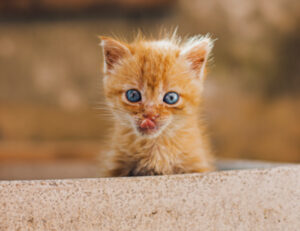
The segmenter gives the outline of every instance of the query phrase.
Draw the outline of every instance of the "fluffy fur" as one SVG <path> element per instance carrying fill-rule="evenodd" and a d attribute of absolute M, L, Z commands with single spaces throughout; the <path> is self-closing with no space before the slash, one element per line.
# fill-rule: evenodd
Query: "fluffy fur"
<path fill-rule="evenodd" d="M 140 36 L 133 43 L 127 43 L 107 37 L 100 36 L 104 57 L 104 90 L 107 103 L 114 117 L 114 127 L 106 162 L 106 176 L 136 176 L 204 172 L 213 170 L 211 152 L 205 134 L 205 130 L 199 119 L 201 108 L 202 90 L 206 64 L 213 44 L 210 38 L 197 36 L 182 42 L 174 36 L 160 40 L 147 40 Z M 136 89 L 141 92 L 142 98 L 141 102 L 133 103 L 128 101 L 125 94 L 128 89 Z M 163 100 L 164 95 L 171 91 L 177 92 L 180 97 L 178 102 L 173 105 L 166 104 Z M 142 131 L 138 128 L 146 117 L 151 119 L 156 125 L 155 129 Z"/>

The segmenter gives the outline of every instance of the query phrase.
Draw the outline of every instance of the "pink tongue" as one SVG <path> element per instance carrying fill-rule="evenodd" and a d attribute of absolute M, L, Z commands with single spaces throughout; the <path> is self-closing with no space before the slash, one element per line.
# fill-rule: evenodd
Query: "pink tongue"
<path fill-rule="evenodd" d="M 140 127 L 140 128 L 145 129 L 151 129 L 155 128 L 156 125 L 155 124 L 152 120 L 148 119 L 145 119 L 141 122 Z"/>

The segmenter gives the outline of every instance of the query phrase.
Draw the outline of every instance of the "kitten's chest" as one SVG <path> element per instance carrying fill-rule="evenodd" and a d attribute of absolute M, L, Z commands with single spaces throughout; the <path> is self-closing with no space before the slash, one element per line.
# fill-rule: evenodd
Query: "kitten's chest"
<path fill-rule="evenodd" d="M 183 171 L 181 170 L 182 162 L 181 158 L 182 150 L 175 146 L 176 145 L 170 146 L 158 142 L 154 143 L 148 143 L 141 146 L 137 146 L 128 150 L 127 156 L 129 160 L 128 168 L 128 175 L 131 176 L 154 175 L 171 174 L 176 173 L 180 173 Z"/>

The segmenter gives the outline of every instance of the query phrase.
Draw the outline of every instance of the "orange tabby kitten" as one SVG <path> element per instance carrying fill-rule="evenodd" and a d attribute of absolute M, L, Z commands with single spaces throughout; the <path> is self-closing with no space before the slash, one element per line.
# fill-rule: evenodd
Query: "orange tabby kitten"
<path fill-rule="evenodd" d="M 204 172 L 213 170 L 209 146 L 204 135 L 204 129 L 199 120 L 201 97 L 206 64 L 213 45 L 211 40 L 207 37 L 196 36 L 184 42 L 174 36 L 169 39 L 157 40 L 147 40 L 140 37 L 130 44 L 107 37 L 101 36 L 104 58 L 104 89 L 106 100 L 113 114 L 115 122 L 107 164 L 107 176 L 136 176 Z"/>

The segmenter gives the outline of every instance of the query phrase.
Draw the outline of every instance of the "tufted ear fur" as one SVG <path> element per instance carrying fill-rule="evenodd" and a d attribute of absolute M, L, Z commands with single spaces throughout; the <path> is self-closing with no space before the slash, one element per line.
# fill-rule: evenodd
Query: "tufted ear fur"
<path fill-rule="evenodd" d="M 102 49 L 103 49 L 104 59 L 104 73 L 108 72 L 112 70 L 115 64 L 116 64 L 124 57 L 128 54 L 130 54 L 130 51 L 126 44 L 120 42 L 108 37 L 102 36 L 100 36 Z"/>
<path fill-rule="evenodd" d="M 201 79 L 203 78 L 204 74 L 205 67 L 211 51 L 213 47 L 213 41 L 208 37 L 207 36 L 203 37 L 197 37 L 199 36 L 195 37 L 194 37 L 189 40 L 184 44 L 180 54 L 183 57 L 189 62 L 192 70 L 196 72 L 197 76 Z"/>

